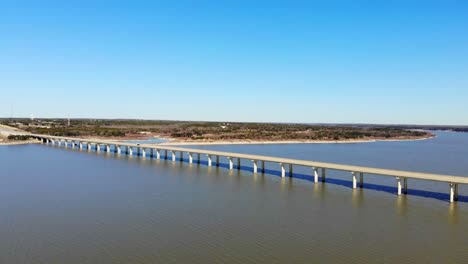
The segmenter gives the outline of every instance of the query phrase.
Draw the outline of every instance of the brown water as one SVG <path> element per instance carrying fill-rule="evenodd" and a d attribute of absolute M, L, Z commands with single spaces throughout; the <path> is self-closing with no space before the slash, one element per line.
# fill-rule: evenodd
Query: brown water
<path fill-rule="evenodd" d="M 268 174 L 252 175 L 249 171 L 231 172 L 227 169 L 136 158 L 120 157 L 40 145 L 0 146 L 0 263 L 256 263 L 260 262 L 273 263 L 466 263 L 468 256 L 468 202 L 450 204 L 443 200 L 413 195 L 398 197 L 392 193 L 370 189 L 353 190 L 346 186 L 329 183 L 316 185 L 307 180 L 296 178 L 283 178 Z"/>

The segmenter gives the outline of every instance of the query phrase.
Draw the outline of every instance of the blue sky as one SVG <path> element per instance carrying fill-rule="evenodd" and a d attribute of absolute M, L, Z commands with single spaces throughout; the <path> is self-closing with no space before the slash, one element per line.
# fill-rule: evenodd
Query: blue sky
<path fill-rule="evenodd" d="M 329 123 L 392 123 L 468 125 L 468 1 L 409 1 L 166 1 L 19 1 L 0 1 L 0 117 L 15 116 L 117 118 L 234 121 Z"/>

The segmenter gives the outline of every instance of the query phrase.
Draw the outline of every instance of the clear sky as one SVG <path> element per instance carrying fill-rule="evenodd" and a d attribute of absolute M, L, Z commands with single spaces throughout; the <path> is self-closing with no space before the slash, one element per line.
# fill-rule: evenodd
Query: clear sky
<path fill-rule="evenodd" d="M 285 1 L 202 1 L 38 1 L 0 1 L 0 116 L 71 117 L 238 121 L 330 123 L 395 123 L 468 125 L 468 1 L 439 0 L 405 1 Z"/>

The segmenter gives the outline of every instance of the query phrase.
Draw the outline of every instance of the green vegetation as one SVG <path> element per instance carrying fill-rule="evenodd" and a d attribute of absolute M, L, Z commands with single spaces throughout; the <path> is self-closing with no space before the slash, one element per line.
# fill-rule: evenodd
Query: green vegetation
<path fill-rule="evenodd" d="M 16 141 L 23 141 L 30 140 L 31 138 L 31 136 L 25 135 L 9 135 L 7 139 L 9 140 Z"/>
<path fill-rule="evenodd" d="M 94 137 L 123 137 L 130 138 L 147 137 L 153 135 L 187 141 L 193 141 L 208 140 L 213 141 L 228 140 L 232 141 L 239 140 L 252 140 L 257 141 L 314 140 L 321 141 L 385 139 L 410 139 L 427 137 L 432 134 L 426 132 L 386 126 L 366 125 L 355 126 L 347 125 L 317 125 L 295 124 L 249 123 L 190 122 L 178 121 L 125 120 L 104 120 L 74 119 L 70 121 L 63 119 L 45 119 L 37 120 L 20 119 L 16 120 L 3 120 L 4 123 L 35 133 L 59 136 Z"/>

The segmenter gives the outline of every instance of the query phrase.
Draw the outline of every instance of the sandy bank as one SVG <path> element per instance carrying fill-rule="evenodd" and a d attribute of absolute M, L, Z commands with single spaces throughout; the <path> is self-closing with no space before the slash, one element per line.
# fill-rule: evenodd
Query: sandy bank
<path fill-rule="evenodd" d="M 15 145 L 34 144 L 36 144 L 40 143 L 39 141 L 35 140 L 27 140 L 25 141 L 0 141 L 0 146 Z"/>
<path fill-rule="evenodd" d="M 419 138 L 413 138 L 391 139 L 380 139 L 358 140 L 347 140 L 329 141 L 307 140 L 298 140 L 276 141 L 211 141 L 207 142 L 201 141 L 180 141 L 174 140 L 167 142 L 156 144 L 155 145 L 209 145 L 234 145 L 257 144 L 259 145 L 264 144 L 352 144 L 361 143 L 384 142 L 412 141 L 428 140 L 437 137 L 435 136 L 429 136 L 431 137 Z"/>

